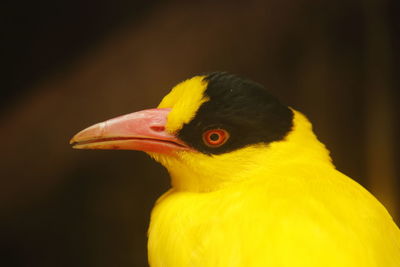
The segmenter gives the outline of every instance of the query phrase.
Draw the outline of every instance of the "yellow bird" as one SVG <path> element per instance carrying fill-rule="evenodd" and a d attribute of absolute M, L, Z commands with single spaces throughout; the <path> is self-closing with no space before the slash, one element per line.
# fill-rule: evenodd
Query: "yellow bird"
<path fill-rule="evenodd" d="M 196 76 L 175 86 L 156 108 L 129 114 L 94 125 L 78 133 L 71 141 L 75 149 L 123 149 L 144 151 L 167 168 L 171 177 L 171 189 L 159 198 L 152 212 L 148 236 L 149 265 L 153 267 L 237 267 L 241 266 L 286 267 L 302 266 L 347 267 L 400 267 L 400 231 L 383 205 L 365 189 L 350 178 L 335 169 L 328 151 L 316 137 L 307 118 L 299 112 L 282 104 L 259 84 L 231 74 L 218 72 L 202 76 Z"/>

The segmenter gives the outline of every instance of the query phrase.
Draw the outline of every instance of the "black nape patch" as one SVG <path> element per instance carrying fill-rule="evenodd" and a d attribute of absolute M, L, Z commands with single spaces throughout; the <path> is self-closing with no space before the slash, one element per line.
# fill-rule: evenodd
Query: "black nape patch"
<path fill-rule="evenodd" d="M 252 144 L 265 143 L 281 140 L 289 133 L 292 127 L 293 113 L 291 109 L 280 103 L 277 99 L 267 92 L 263 86 L 259 84 L 225 72 L 217 72 L 206 75 L 205 79 L 208 83 L 205 93 L 211 100 L 202 104 L 191 122 L 185 124 L 178 134 L 179 137 L 189 145 L 201 152 L 208 154 L 219 154 L 229 152 Z M 214 128 L 221 128 L 229 131 L 230 137 L 226 143 L 219 147 L 210 147 L 204 144 L 202 136 L 205 131 Z"/>

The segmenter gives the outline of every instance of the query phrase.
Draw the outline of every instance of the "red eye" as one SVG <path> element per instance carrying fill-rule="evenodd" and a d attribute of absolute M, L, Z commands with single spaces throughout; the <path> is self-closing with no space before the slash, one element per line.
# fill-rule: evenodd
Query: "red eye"
<path fill-rule="evenodd" d="M 222 129 L 212 129 L 205 131 L 203 134 L 203 141 L 207 146 L 212 147 L 218 147 L 224 144 L 229 138 L 229 134 L 226 130 Z"/>

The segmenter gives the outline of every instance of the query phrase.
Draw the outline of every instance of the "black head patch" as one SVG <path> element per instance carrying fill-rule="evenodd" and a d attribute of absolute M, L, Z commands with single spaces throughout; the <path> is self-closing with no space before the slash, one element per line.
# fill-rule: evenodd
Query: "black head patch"
<path fill-rule="evenodd" d="M 249 80 L 244 79 L 232 74 L 217 72 L 206 75 L 205 79 L 208 83 L 205 93 L 210 100 L 202 104 L 196 114 L 193 120 L 187 124 L 179 131 L 178 136 L 189 145 L 201 152 L 208 154 L 219 154 L 232 151 L 249 145 L 261 143 L 268 143 L 284 139 L 292 127 L 293 113 L 291 109 L 281 103 L 274 97 L 268 93 L 262 85 Z M 225 129 L 229 134 L 229 139 L 222 145 L 218 147 L 210 147 L 205 144 L 203 138 L 203 134 L 210 129 Z"/>

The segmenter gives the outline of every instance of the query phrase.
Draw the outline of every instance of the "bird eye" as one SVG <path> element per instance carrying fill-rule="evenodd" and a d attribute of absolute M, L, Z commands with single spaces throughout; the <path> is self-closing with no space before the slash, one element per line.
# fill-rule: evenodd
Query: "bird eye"
<path fill-rule="evenodd" d="M 222 129 L 212 129 L 208 130 L 203 133 L 203 141 L 207 146 L 212 147 L 219 147 L 223 145 L 229 138 L 229 134 L 226 130 Z"/>

